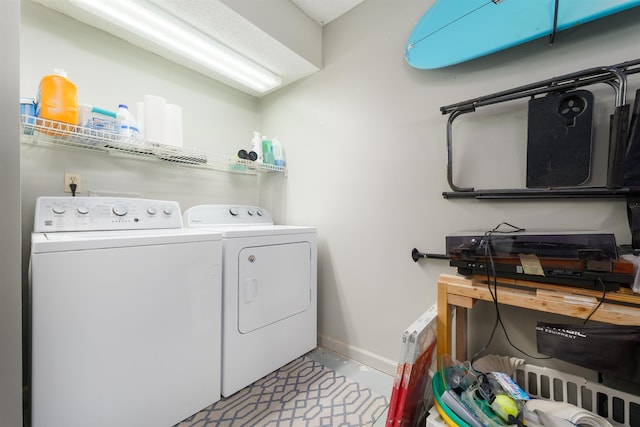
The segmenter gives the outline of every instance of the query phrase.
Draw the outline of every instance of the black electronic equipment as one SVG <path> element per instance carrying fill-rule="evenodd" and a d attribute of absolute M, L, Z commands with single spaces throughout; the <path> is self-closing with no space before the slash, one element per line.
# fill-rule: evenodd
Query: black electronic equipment
<path fill-rule="evenodd" d="M 634 281 L 634 268 L 631 262 L 619 259 L 615 237 L 612 233 L 593 231 L 554 231 L 537 230 L 502 233 L 486 233 L 474 231 L 466 231 L 455 233 L 446 237 L 446 244 L 451 266 L 457 267 L 459 273 L 465 275 L 486 275 L 600 290 L 617 291 L 622 284 L 627 286 Z"/>
<path fill-rule="evenodd" d="M 618 259 L 617 245 L 614 233 L 591 230 L 526 230 L 510 232 L 494 232 L 490 233 L 472 230 L 456 232 L 446 236 L 446 242 L 447 252 L 450 258 L 475 259 L 487 255 L 487 250 L 491 249 L 491 254 L 496 257 L 517 257 L 522 254 L 532 254 L 542 258 L 577 259 Z"/>

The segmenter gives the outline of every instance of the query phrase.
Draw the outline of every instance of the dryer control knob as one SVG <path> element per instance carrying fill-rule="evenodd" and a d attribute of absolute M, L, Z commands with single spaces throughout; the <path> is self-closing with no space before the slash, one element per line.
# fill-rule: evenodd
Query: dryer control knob
<path fill-rule="evenodd" d="M 77 212 L 82 215 L 85 215 L 89 213 L 89 208 L 86 206 L 81 206 L 77 207 Z"/>
<path fill-rule="evenodd" d="M 258 216 L 262 216 L 263 214 L 263 213 L 262 209 L 257 208 L 259 209 L 257 209 L 257 214 Z"/>
<path fill-rule="evenodd" d="M 147 213 L 152 216 L 156 214 L 157 212 L 157 211 L 156 207 L 152 206 L 149 206 L 147 209 Z"/>
<path fill-rule="evenodd" d="M 167 206 L 163 208 L 164 215 L 165 214 L 169 216 L 172 215 L 174 210 L 173 207 L 169 206 Z"/>
<path fill-rule="evenodd" d="M 60 205 L 54 205 L 52 208 L 53 213 L 58 214 L 64 214 L 66 211 L 65 207 Z"/>
<path fill-rule="evenodd" d="M 255 210 L 252 208 L 248 208 L 248 212 L 247 210 L 248 215 L 253 216 L 255 214 Z"/>
<path fill-rule="evenodd" d="M 127 214 L 128 213 L 128 209 L 126 206 L 122 205 L 116 205 L 112 208 L 112 212 L 116 215 L 119 216 L 123 216 Z"/>
<path fill-rule="evenodd" d="M 229 209 L 229 213 L 233 216 L 238 216 L 239 214 L 239 209 L 236 207 L 232 207 Z"/>

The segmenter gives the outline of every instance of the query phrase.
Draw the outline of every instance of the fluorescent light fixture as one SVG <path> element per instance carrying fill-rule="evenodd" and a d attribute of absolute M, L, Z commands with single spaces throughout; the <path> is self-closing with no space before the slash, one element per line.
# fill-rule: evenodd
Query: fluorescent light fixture
<path fill-rule="evenodd" d="M 79 7 L 101 18 L 105 19 L 178 55 L 205 67 L 210 70 L 256 91 L 262 93 L 281 85 L 282 81 L 280 77 L 271 72 L 195 29 L 185 24 L 177 18 L 149 4 L 130 0 L 71 0 Z"/>

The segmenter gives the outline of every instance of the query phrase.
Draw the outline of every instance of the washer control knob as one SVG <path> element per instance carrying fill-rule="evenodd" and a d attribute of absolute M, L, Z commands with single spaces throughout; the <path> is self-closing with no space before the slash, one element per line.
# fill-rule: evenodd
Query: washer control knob
<path fill-rule="evenodd" d="M 173 207 L 171 206 L 165 206 L 163 209 L 164 214 L 168 216 L 172 215 L 174 211 Z"/>
<path fill-rule="evenodd" d="M 149 206 L 147 209 L 147 213 L 152 216 L 156 214 L 157 212 L 157 211 L 156 207 L 152 206 Z"/>
<path fill-rule="evenodd" d="M 85 215 L 89 213 L 89 208 L 86 206 L 81 206 L 77 207 L 77 212 L 82 215 Z"/>
<path fill-rule="evenodd" d="M 257 214 L 258 216 L 262 216 L 263 214 L 263 210 L 259 208 L 257 210 Z"/>
<path fill-rule="evenodd" d="M 232 207 L 229 209 L 229 213 L 233 216 L 238 216 L 239 214 L 239 209 L 236 207 Z"/>
<path fill-rule="evenodd" d="M 252 208 L 248 208 L 248 215 L 253 216 L 255 214 L 255 210 Z"/>
<path fill-rule="evenodd" d="M 128 213 L 128 209 L 126 206 L 122 205 L 116 205 L 112 208 L 112 212 L 117 216 L 124 216 Z"/>
<path fill-rule="evenodd" d="M 64 206 L 60 205 L 54 205 L 52 208 L 53 213 L 58 214 L 63 214 L 66 212 L 66 208 Z"/>

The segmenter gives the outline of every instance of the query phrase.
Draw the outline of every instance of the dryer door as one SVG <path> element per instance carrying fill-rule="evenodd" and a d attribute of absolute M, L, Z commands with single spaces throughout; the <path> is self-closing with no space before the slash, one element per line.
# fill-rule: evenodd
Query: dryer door
<path fill-rule="evenodd" d="M 243 248 L 239 253 L 238 266 L 238 329 L 240 333 L 248 333 L 278 321 L 295 315 L 308 309 L 311 302 L 311 249 L 308 242 L 297 242 L 293 243 L 278 244 Z"/>

